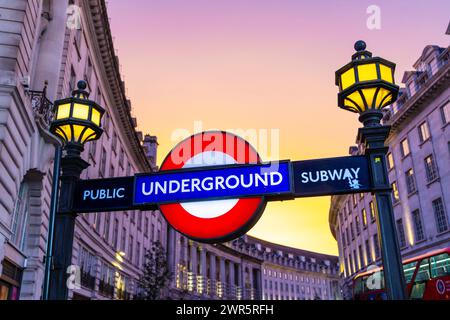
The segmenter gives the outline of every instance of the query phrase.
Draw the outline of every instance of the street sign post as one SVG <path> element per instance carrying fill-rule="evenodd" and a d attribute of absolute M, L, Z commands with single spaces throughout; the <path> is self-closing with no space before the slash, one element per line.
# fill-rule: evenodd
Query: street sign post
<path fill-rule="evenodd" d="M 78 213 L 115 211 L 122 210 L 153 210 L 160 209 L 163 215 L 172 227 L 190 238 L 202 242 L 218 242 L 230 240 L 248 231 L 259 219 L 268 201 L 288 200 L 300 197 L 306 197 L 367 192 L 372 190 L 368 158 L 364 156 L 354 156 L 298 161 L 285 160 L 265 163 L 261 163 L 259 156 L 246 141 L 229 133 L 213 131 L 192 136 L 176 146 L 164 161 L 159 172 L 140 174 L 130 177 L 78 181 L 75 191 L 73 211 Z M 220 142 L 212 149 L 210 144 L 201 144 L 195 149 L 196 139 Z M 229 148 L 231 139 L 235 147 Z M 238 157 L 243 153 L 244 157 Z"/>

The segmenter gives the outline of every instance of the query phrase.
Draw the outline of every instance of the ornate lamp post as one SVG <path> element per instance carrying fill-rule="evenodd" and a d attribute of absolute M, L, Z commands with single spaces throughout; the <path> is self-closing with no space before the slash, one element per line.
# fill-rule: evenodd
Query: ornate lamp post
<path fill-rule="evenodd" d="M 380 57 L 372 57 L 371 52 L 365 50 L 366 46 L 365 41 L 357 41 L 354 47 L 357 52 L 352 56 L 352 61 L 336 71 L 336 85 L 339 86 L 338 101 L 339 107 L 359 114 L 359 120 L 364 126 L 358 130 L 358 142 L 364 146 L 365 152 L 369 159 L 374 191 L 375 205 L 377 217 L 378 234 L 381 245 L 386 290 L 389 298 L 398 300 L 405 299 L 405 283 L 401 256 L 396 233 L 393 208 L 391 200 L 391 187 L 389 182 L 386 161 L 386 155 L 389 149 L 384 145 L 390 130 L 390 126 L 381 125 L 381 121 L 383 117 L 382 108 L 394 102 L 397 98 L 399 88 L 394 82 L 394 76 L 395 64 Z"/>
<path fill-rule="evenodd" d="M 102 135 L 101 120 L 105 110 L 94 102 L 88 99 L 89 93 L 85 91 L 87 86 L 86 81 L 78 81 L 77 89 L 72 92 L 72 97 L 55 101 L 54 105 L 55 111 L 55 118 L 50 126 L 50 131 L 63 141 L 63 155 L 61 160 L 60 193 L 60 198 L 58 212 L 55 219 L 55 231 L 50 235 L 53 230 L 49 230 L 49 237 L 54 236 L 51 260 L 52 268 L 49 281 L 49 289 L 44 284 L 44 298 L 55 299 L 68 299 L 68 287 L 66 283 L 67 275 L 67 269 L 71 264 L 74 231 L 76 214 L 71 211 L 75 186 L 79 179 L 82 171 L 90 165 L 80 157 L 86 142 L 98 139 Z"/>

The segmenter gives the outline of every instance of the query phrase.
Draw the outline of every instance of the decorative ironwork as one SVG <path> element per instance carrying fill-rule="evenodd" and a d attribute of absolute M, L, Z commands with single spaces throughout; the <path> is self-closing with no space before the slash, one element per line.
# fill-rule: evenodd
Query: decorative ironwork
<path fill-rule="evenodd" d="M 46 128 L 50 127 L 50 123 L 53 119 L 54 115 L 53 108 L 53 104 L 46 96 L 48 82 L 46 80 L 44 87 L 42 91 L 28 90 L 27 93 L 29 95 L 32 109 L 36 117 L 41 119 Z"/>

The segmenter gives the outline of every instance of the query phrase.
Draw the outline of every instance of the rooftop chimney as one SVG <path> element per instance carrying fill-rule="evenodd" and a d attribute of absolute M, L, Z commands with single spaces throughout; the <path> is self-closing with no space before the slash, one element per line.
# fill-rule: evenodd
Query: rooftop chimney
<path fill-rule="evenodd" d="M 144 151 L 146 156 L 149 161 L 153 171 L 157 171 L 158 169 L 157 164 L 156 166 L 157 153 L 157 149 L 158 145 L 157 138 L 156 136 L 153 136 L 146 134 L 143 141 L 143 145 Z"/>

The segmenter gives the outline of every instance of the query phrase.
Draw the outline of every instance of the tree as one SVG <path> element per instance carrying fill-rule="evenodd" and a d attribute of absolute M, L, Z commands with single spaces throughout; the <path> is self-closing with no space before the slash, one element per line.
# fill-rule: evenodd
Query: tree
<path fill-rule="evenodd" d="M 145 257 L 144 272 L 140 280 L 143 291 L 143 299 L 150 300 L 157 300 L 163 298 L 163 293 L 167 287 L 171 279 L 171 273 L 170 273 L 165 250 L 159 241 L 157 241 L 152 243 L 151 248 L 146 252 Z"/>

